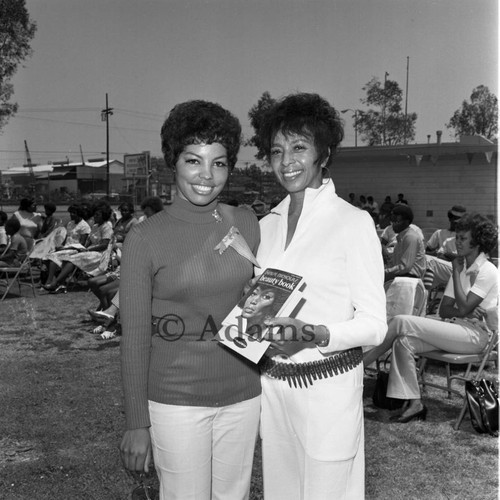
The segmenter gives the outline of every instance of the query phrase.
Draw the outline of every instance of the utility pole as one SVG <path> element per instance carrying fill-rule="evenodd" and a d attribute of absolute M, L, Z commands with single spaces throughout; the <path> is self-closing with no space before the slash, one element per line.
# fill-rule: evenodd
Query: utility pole
<path fill-rule="evenodd" d="M 108 93 L 106 93 L 106 107 L 101 112 L 101 120 L 106 122 L 106 194 L 109 201 L 110 195 L 110 177 L 109 154 L 109 115 L 113 115 L 113 108 L 110 108 L 108 104 Z"/>
<path fill-rule="evenodd" d="M 389 73 L 385 71 L 384 81 L 383 102 L 383 144 L 385 147 L 386 141 L 386 105 L 387 95 L 386 90 L 387 78 L 389 75 Z"/>
<path fill-rule="evenodd" d="M 405 108 L 405 112 L 404 133 L 404 143 L 406 146 L 407 142 L 407 125 L 408 127 L 407 119 L 407 115 L 408 95 L 408 91 L 409 71 L 409 56 L 407 56 L 407 68 L 406 77 Z"/>

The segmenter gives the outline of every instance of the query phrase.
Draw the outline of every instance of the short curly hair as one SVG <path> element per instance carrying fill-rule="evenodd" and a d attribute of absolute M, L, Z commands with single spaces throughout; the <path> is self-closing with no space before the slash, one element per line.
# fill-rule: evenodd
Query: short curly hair
<path fill-rule="evenodd" d="M 412 223 L 414 219 L 414 215 L 412 210 L 409 206 L 401 204 L 399 204 L 394 207 L 391 211 L 391 216 L 396 216 L 400 215 L 403 220 L 407 221 L 411 224 Z"/>
<path fill-rule="evenodd" d="M 20 200 L 19 206 L 19 210 L 27 211 L 33 206 L 31 205 L 36 205 L 35 200 L 31 198 L 24 198 Z"/>
<path fill-rule="evenodd" d="M 81 205 L 77 204 L 73 204 L 68 207 L 67 211 L 70 213 L 74 213 L 80 218 L 84 218 L 87 214 L 85 208 Z"/>
<path fill-rule="evenodd" d="M 173 169 L 179 156 L 187 145 L 204 143 L 206 144 L 219 143 L 226 147 L 229 169 L 233 169 L 236 163 L 241 141 L 241 126 L 239 120 L 228 111 L 218 104 L 201 100 L 191 100 L 177 105 L 171 110 L 161 129 L 161 143 L 166 165 Z"/>
<path fill-rule="evenodd" d="M 118 210 L 121 210 L 122 208 L 126 208 L 130 214 L 133 214 L 135 212 L 135 208 L 133 203 L 126 201 L 122 202 L 121 202 L 118 208 Z"/>
<path fill-rule="evenodd" d="M 44 204 L 44 207 L 45 211 L 51 215 L 55 213 L 57 209 L 57 207 L 54 203 L 50 202 L 48 202 Z"/>
<path fill-rule="evenodd" d="M 456 222 L 455 229 L 456 232 L 465 232 L 470 231 L 471 235 L 471 244 L 479 247 L 479 251 L 489 254 L 490 252 L 494 250 L 498 242 L 498 228 L 493 222 L 483 215 L 476 213 L 466 213 Z"/>
<path fill-rule="evenodd" d="M 334 154 L 344 137 L 343 121 L 336 109 L 329 104 L 327 100 L 314 93 L 297 93 L 289 95 L 278 101 L 264 113 L 256 131 L 256 141 L 261 155 L 269 158 L 273 140 L 278 132 L 288 135 L 293 134 L 306 136 L 313 139 L 318 155 L 317 162 L 321 164 L 326 160 L 325 168 L 329 168 L 332 163 Z"/>
<path fill-rule="evenodd" d="M 95 215 L 96 212 L 100 212 L 103 220 L 103 222 L 109 221 L 111 218 L 113 214 L 113 210 L 107 201 L 103 200 L 99 200 L 92 205 L 92 215 Z"/>
<path fill-rule="evenodd" d="M 159 197 L 148 197 L 143 200 L 141 204 L 141 209 L 143 210 L 147 207 L 151 208 L 152 209 L 154 213 L 158 213 L 164 209 L 163 200 Z"/>

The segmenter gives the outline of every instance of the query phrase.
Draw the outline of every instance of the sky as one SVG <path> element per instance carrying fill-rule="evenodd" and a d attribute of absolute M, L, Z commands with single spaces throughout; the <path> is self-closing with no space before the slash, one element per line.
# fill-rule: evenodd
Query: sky
<path fill-rule="evenodd" d="M 54 161 L 81 161 L 80 147 L 86 160 L 106 156 L 106 125 L 100 118 L 108 97 L 108 106 L 114 109 L 109 121 L 110 157 L 123 159 L 123 155 L 148 151 L 154 156 L 161 156 L 159 133 L 163 119 L 176 103 L 192 99 L 203 99 L 217 102 L 231 111 L 241 120 L 245 138 L 253 136 L 247 114 L 265 90 L 275 99 L 295 91 L 318 92 L 338 109 L 367 109 L 360 101 L 366 95 L 362 88 L 373 76 L 383 81 L 385 72 L 406 92 L 408 112 L 417 112 L 416 142 L 426 143 L 429 134 L 434 142 L 437 130 L 443 130 L 443 142 L 454 141 L 453 133 L 444 126 L 476 86 L 485 85 L 498 96 L 498 0 L 77 0 L 26 0 L 27 9 L 38 28 L 32 44 L 33 54 L 18 70 L 12 81 L 19 110 L 0 133 L 0 170 L 26 164 L 23 140 L 27 141 L 33 163 L 42 164 Z M 346 112 L 344 116 L 346 136 L 342 146 L 354 146 L 353 112 Z M 238 166 L 256 162 L 253 148 L 241 148 Z"/>

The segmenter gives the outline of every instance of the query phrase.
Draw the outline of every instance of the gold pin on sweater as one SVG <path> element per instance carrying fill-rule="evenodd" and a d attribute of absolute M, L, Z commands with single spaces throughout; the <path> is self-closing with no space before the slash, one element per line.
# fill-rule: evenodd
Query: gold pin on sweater
<path fill-rule="evenodd" d="M 257 261 L 252 252 L 246 241 L 238 229 L 233 225 L 228 232 L 221 241 L 213 250 L 218 250 L 220 254 L 224 253 L 228 247 L 231 247 L 237 251 L 238 253 L 251 262 L 256 266 L 260 268 L 260 266 Z"/>
<path fill-rule="evenodd" d="M 217 223 L 221 223 L 223 221 L 222 217 L 218 211 L 216 210 L 218 209 L 214 209 L 211 215 L 214 217 Z"/>

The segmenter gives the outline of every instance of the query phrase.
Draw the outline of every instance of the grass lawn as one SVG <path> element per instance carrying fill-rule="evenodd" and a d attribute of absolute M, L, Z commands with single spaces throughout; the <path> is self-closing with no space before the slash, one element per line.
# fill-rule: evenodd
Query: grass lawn
<path fill-rule="evenodd" d="M 50 295 L 42 291 L 35 300 L 23 289 L 23 297 L 9 297 L 0 305 L 0 498 L 8 500 L 128 500 L 136 484 L 121 466 L 118 452 L 124 421 L 119 369 L 119 339 L 100 341 L 90 333 L 92 324 L 88 322 L 87 308 L 94 307 L 96 302 L 91 293 L 74 291 L 64 295 Z M 366 489 L 368 499 L 498 499 L 498 439 L 474 432 L 467 416 L 458 433 L 452 427 L 461 405 L 460 398 L 447 399 L 444 392 L 430 389 L 425 397 L 429 412 L 427 422 L 412 422 L 405 425 L 389 423 L 390 412 L 373 408 L 370 398 L 375 378 L 365 379 Z M 252 500 L 263 498 L 259 442 L 256 450 L 251 495 Z M 444 369 L 437 365 L 430 365 L 430 377 L 443 377 Z M 496 379 L 496 368 L 492 365 L 487 372 Z"/>

